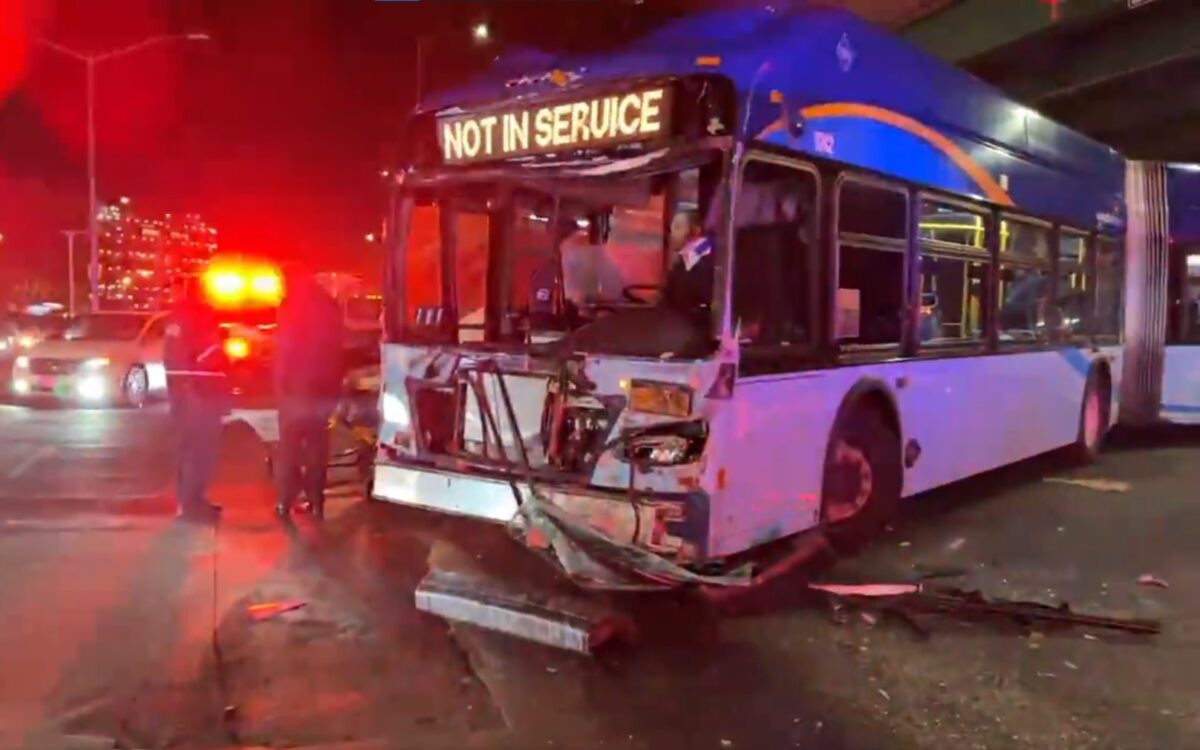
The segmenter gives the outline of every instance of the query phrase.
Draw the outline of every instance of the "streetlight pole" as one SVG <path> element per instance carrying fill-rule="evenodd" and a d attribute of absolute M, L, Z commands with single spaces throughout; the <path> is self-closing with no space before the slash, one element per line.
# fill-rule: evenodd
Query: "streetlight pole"
<path fill-rule="evenodd" d="M 156 35 L 127 46 L 99 54 L 85 54 L 45 39 L 40 40 L 43 45 L 54 51 L 85 63 L 86 71 L 87 161 L 88 165 L 89 203 L 88 231 L 89 235 L 89 269 L 90 303 L 92 311 L 99 311 L 99 222 L 97 194 L 95 114 L 95 68 L 97 63 L 141 50 L 153 45 L 173 40 L 206 41 L 211 38 L 204 33 Z"/>
<path fill-rule="evenodd" d="M 91 230 L 62 230 L 62 234 L 66 236 L 68 244 L 68 311 L 71 318 L 75 317 L 76 313 L 76 286 L 74 252 L 74 240 L 77 235 L 86 233 Z"/>
<path fill-rule="evenodd" d="M 98 312 L 100 307 L 99 294 L 99 250 L 98 246 L 99 224 L 97 193 L 95 113 L 95 59 L 89 57 L 86 61 L 87 119 L 87 150 L 89 193 L 88 212 L 89 254 L 88 273 L 90 308 L 92 312 Z M 72 292 L 71 304 L 74 308 L 74 292 Z M 72 275 L 72 288 L 75 279 Z"/>

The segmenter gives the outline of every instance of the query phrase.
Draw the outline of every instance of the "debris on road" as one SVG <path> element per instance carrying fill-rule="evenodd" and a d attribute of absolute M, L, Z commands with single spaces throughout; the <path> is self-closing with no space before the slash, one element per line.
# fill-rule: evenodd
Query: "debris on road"
<path fill-rule="evenodd" d="M 417 609 L 451 621 L 463 623 L 586 655 L 593 655 L 598 648 L 613 640 L 632 639 L 635 630 L 629 620 L 606 610 L 580 596 L 533 599 L 530 595 L 503 588 L 500 581 L 434 569 L 422 580 L 415 591 L 415 604 Z"/>
<path fill-rule="evenodd" d="M 986 598 L 979 591 L 966 591 L 954 588 L 926 588 L 916 584 L 882 583 L 853 585 L 831 584 L 809 584 L 809 588 L 836 598 L 835 605 L 856 604 L 861 608 L 874 608 L 882 613 L 896 616 L 913 627 L 923 637 L 927 631 L 917 619 L 926 616 L 956 616 L 963 619 L 985 621 L 1007 621 L 1028 627 L 1036 623 L 1065 627 L 1075 625 L 1144 635 L 1160 633 L 1162 624 L 1155 620 L 1109 617 L 1073 612 L 1065 602 L 1057 606 L 1036 602 Z M 1042 635 L 1034 633 L 1030 637 L 1030 646 L 1036 649 Z"/>
<path fill-rule="evenodd" d="M 252 605 L 247 608 L 247 612 L 252 620 L 260 622 L 275 618 L 281 614 L 301 608 L 307 605 L 307 601 L 294 599 L 263 603 Z"/>
<path fill-rule="evenodd" d="M 1137 581 L 1140 585 L 1164 588 L 1168 588 L 1169 584 L 1164 580 L 1151 574 L 1147 573 L 1140 576 Z"/>
<path fill-rule="evenodd" d="M 912 568 L 917 577 L 923 580 L 942 578 L 953 578 L 965 576 L 968 570 L 960 566 L 939 565 L 920 563 L 913 564 Z"/>
<path fill-rule="evenodd" d="M 958 537 L 953 540 L 946 545 L 946 549 L 949 551 L 957 551 L 965 544 L 966 540 L 964 537 Z"/>
<path fill-rule="evenodd" d="M 918 593 L 922 590 L 920 584 L 902 583 L 852 584 L 820 583 L 809 583 L 807 588 L 840 597 L 894 597 Z"/>
<path fill-rule="evenodd" d="M 1059 477 L 1048 477 L 1043 481 L 1078 486 L 1102 492 L 1124 493 L 1129 491 L 1132 485 L 1128 482 L 1120 480 L 1098 479 Z"/>

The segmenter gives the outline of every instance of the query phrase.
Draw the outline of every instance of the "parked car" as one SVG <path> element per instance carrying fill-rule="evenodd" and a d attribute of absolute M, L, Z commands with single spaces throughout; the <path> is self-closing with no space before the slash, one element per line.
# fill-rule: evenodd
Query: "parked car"
<path fill-rule="evenodd" d="M 52 334 L 20 353 L 13 362 L 11 390 L 16 397 L 24 399 L 49 399 L 64 402 L 95 404 L 118 404 L 139 408 L 153 397 L 166 395 L 166 376 L 163 357 L 166 314 L 118 313 L 91 314 L 74 319 L 61 332 Z"/>

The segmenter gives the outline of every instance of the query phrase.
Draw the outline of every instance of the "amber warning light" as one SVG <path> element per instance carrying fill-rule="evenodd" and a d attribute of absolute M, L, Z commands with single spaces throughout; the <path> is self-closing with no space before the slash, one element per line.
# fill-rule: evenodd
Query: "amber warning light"
<path fill-rule="evenodd" d="M 670 89 L 663 87 L 647 89 L 550 104 L 441 117 L 438 122 L 438 139 L 445 164 L 459 164 L 506 159 L 512 157 L 655 140 L 669 133 Z"/>

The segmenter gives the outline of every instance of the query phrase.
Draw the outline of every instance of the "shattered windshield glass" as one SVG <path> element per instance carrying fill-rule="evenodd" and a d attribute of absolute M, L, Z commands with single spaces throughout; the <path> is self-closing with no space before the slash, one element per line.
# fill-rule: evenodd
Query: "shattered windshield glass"
<path fill-rule="evenodd" d="M 444 189 L 425 203 L 413 202 L 405 259 L 405 336 L 418 340 L 520 344 L 569 339 L 572 346 L 593 351 L 657 357 L 667 351 L 678 354 L 680 346 L 664 349 L 672 338 L 706 338 L 713 292 L 712 234 L 703 218 L 710 203 L 712 169 L 701 167 L 666 174 L 599 181 L 582 186 L 539 189 L 525 185 L 507 191 L 499 188 Z M 667 338 L 655 339 L 664 326 Z"/>

